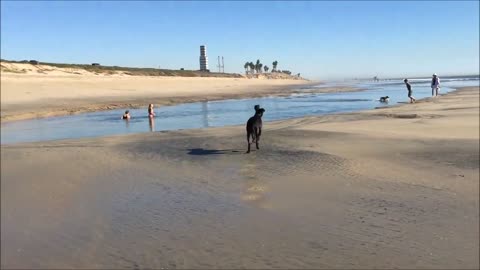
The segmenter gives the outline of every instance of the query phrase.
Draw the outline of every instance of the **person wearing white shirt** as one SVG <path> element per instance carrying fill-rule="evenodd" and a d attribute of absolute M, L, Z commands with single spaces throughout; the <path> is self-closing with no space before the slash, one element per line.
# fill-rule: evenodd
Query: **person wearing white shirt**
<path fill-rule="evenodd" d="M 440 86 L 440 80 L 437 75 L 438 74 L 434 73 L 432 78 L 431 85 L 432 92 L 432 96 L 438 96 L 438 94 Z"/>

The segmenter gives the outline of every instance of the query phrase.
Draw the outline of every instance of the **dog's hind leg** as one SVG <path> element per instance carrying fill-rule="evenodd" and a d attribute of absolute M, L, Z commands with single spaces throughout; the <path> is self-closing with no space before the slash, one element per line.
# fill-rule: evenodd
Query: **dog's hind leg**
<path fill-rule="evenodd" d="M 250 153 L 250 133 L 247 132 L 247 144 L 248 148 L 246 153 Z"/>

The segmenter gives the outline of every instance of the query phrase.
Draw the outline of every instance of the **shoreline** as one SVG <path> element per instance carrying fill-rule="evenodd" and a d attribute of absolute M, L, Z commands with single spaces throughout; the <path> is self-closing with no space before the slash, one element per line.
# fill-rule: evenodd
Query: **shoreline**
<path fill-rule="evenodd" d="M 269 121 L 267 126 L 273 126 L 273 129 L 284 128 L 290 128 L 307 123 L 312 121 L 317 122 L 329 122 L 341 120 L 341 122 L 364 119 L 364 118 L 371 119 L 387 118 L 410 119 L 422 118 L 423 116 L 406 110 L 407 107 L 422 104 L 436 102 L 438 99 L 431 97 L 424 97 L 426 98 L 417 99 L 416 103 L 399 103 L 385 107 L 376 107 L 371 109 L 361 110 L 353 112 L 343 112 L 321 115 L 309 115 L 285 119 Z M 88 139 L 99 139 L 103 138 L 107 139 L 111 137 L 138 136 L 148 134 L 153 132 L 138 132 L 140 133 L 107 135 L 105 136 L 79 138 L 29 142 L 22 142 L 10 144 L 1 144 L 1 146 L 42 143 L 48 143 L 52 142 Z M 195 131 L 231 129 L 242 128 L 244 125 L 225 125 L 227 126 L 200 128 L 192 128 L 173 130 L 157 131 L 152 133 L 159 133 L 167 135 L 170 133 L 189 132 L 195 133 Z M 469 86 L 454 88 L 453 91 L 439 95 L 439 97 L 454 96 L 459 94 L 463 91 L 468 91 L 474 88 L 480 88 Z M 7 121 L 2 120 L 2 124 L 31 119 L 44 118 L 68 115 L 73 115 L 79 113 L 84 113 L 90 111 L 78 111 L 78 112 L 59 115 L 52 115 L 41 117 L 37 117 L 25 119 L 18 119 Z M 199 102 L 203 100 L 193 100 L 163 105 L 164 106 L 172 106 L 177 104 Z M 344 87 L 345 92 L 350 92 L 361 91 L 364 89 Z M 338 88 L 333 87 L 331 88 L 320 88 L 338 92 Z M 93 111 L 98 111 L 123 108 L 125 107 L 107 108 Z M 404 113 L 392 113 L 392 111 L 399 111 Z M 287 96 L 295 92 L 285 93 Z M 427 115 L 427 117 L 435 117 L 435 115 Z M 213 101 L 213 99 L 208 99 L 208 101 Z M 283 94 L 278 94 L 278 96 L 282 96 Z M 217 100 L 223 100 L 222 98 Z M 136 108 L 132 106 L 131 108 Z"/>
<path fill-rule="evenodd" d="M 239 89 L 239 93 L 233 93 L 228 89 L 229 84 L 222 90 L 212 93 L 208 93 L 204 96 L 193 93 L 177 94 L 158 96 L 147 96 L 143 95 L 133 96 L 102 96 L 71 98 L 62 98 L 47 100 L 35 100 L 28 102 L 23 102 L 12 104 L 2 103 L 1 122 L 4 123 L 15 121 L 60 116 L 64 116 L 90 112 L 119 109 L 128 109 L 145 107 L 147 104 L 152 103 L 158 106 L 168 106 L 186 103 L 232 99 L 256 98 L 270 96 L 287 96 L 297 93 L 319 93 L 342 92 L 351 92 L 360 91 L 363 89 L 345 86 L 319 88 L 308 91 L 298 89 L 300 88 L 309 87 L 321 84 L 323 82 L 305 81 L 300 82 L 296 81 L 291 83 L 283 85 L 260 85 L 253 91 L 243 88 Z M 243 79 L 246 80 L 258 80 L 260 84 L 266 82 L 256 79 Z"/>
<path fill-rule="evenodd" d="M 405 119 L 417 118 L 417 114 L 411 113 L 407 113 L 400 115 L 394 115 L 386 113 L 390 110 L 397 108 L 402 108 L 414 105 L 436 101 L 431 97 L 426 97 L 417 100 L 415 104 L 405 102 L 392 105 L 385 107 L 375 107 L 371 109 L 361 110 L 353 112 L 343 112 L 321 115 L 308 115 L 297 117 L 270 121 L 268 125 L 286 125 L 297 122 L 303 123 L 308 119 L 315 119 L 319 118 L 330 119 L 342 118 L 353 119 L 357 118 L 362 115 L 370 115 L 384 117 L 404 118 Z M 79 110 L 75 112 L 62 113 L 58 115 L 54 113 L 39 117 L 33 117 L 22 119 L 2 120 L 2 124 L 25 120 L 39 119 L 52 117 L 72 115 L 83 113 L 99 111 L 112 110 L 123 108 L 135 108 L 143 107 L 144 103 L 139 104 L 137 107 L 132 103 L 128 103 L 128 107 L 122 107 L 122 105 L 114 106 L 99 105 L 100 107 L 92 105 L 87 110 Z M 206 101 L 224 100 L 229 99 L 220 97 L 216 99 L 209 98 L 205 100 L 192 98 L 181 99 L 177 102 L 172 102 L 171 98 L 170 103 L 160 104 L 156 103 L 156 105 L 165 106 L 173 106 L 178 104 L 199 102 Z M 366 90 L 361 88 L 343 87 L 333 87 L 319 88 L 327 92 L 321 91 L 321 93 L 325 93 L 334 92 L 338 93 L 343 92 L 353 92 Z M 244 125 L 226 125 L 226 126 L 202 128 L 192 128 L 175 130 L 157 131 L 158 132 L 167 134 L 170 132 L 210 129 L 219 129 L 233 127 L 239 127 Z M 286 96 L 297 93 L 319 93 L 316 91 L 307 92 L 303 91 L 293 91 L 274 94 L 244 97 L 242 96 L 231 99 L 237 99 L 270 96 Z M 454 91 L 438 95 L 443 96 L 453 95 L 464 90 L 468 90 L 475 87 L 468 86 L 454 88 Z M 91 139 L 104 137 L 107 138 L 111 136 L 133 136 L 150 132 L 139 132 L 141 133 L 108 135 L 97 137 L 85 137 Z M 60 139 L 60 141 L 69 140 L 76 140 L 81 138 L 75 139 Z M 284 88 L 289 90 L 297 89 L 295 86 L 290 88 Z M 59 140 L 48 140 L 47 142 L 54 142 Z M 314 83 L 311 85 L 318 85 L 318 83 Z M 12 144 L 2 144 L 3 146 Z M 16 144 L 23 144 L 21 143 L 13 143 Z"/>

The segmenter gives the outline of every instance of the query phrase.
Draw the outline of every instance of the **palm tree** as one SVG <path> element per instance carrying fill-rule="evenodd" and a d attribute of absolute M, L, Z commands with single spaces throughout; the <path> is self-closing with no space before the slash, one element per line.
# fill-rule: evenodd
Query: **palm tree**
<path fill-rule="evenodd" d="M 248 73 L 249 61 L 248 63 L 247 61 L 244 65 L 244 68 L 247 75 Z"/>
<path fill-rule="evenodd" d="M 253 74 L 255 69 L 255 64 L 252 62 L 250 62 L 249 65 L 252 75 Z"/>
<path fill-rule="evenodd" d="M 261 63 L 259 63 L 259 65 L 258 69 L 259 67 L 258 72 L 261 73 L 262 73 L 263 64 Z"/>
<path fill-rule="evenodd" d="M 259 73 L 260 61 L 258 58 L 255 65 L 255 70 L 258 74 Z"/>
<path fill-rule="evenodd" d="M 277 69 L 278 61 L 276 60 L 274 62 L 273 60 L 272 67 L 273 65 L 272 73 L 273 71 L 277 71 Z"/>
<path fill-rule="evenodd" d="M 276 59 L 272 64 L 273 67 L 272 72 L 275 71 L 276 71 L 278 63 L 278 62 Z"/>
<path fill-rule="evenodd" d="M 268 72 L 269 68 L 269 67 L 265 65 L 264 67 L 264 71 L 267 72 Z"/>

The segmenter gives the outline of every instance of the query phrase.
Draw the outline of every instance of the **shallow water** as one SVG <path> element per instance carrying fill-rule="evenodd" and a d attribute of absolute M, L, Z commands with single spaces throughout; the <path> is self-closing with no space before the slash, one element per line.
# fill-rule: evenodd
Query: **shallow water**
<path fill-rule="evenodd" d="M 147 115 L 147 108 L 141 109 L 130 109 L 131 119 L 127 121 L 120 119 L 125 109 L 80 114 L 76 115 L 19 121 L 2 124 L 1 135 L 1 143 L 5 144 L 101 136 L 132 133 L 214 127 L 243 124 L 253 113 L 253 105 L 259 104 L 266 109 L 264 116 L 264 121 L 272 121 L 306 116 L 358 111 L 382 106 L 386 106 L 408 101 L 406 88 L 402 81 L 393 80 L 374 83 L 369 82 L 341 83 L 347 85 L 363 88 L 368 90 L 358 92 L 340 93 L 307 93 L 313 89 L 323 87 L 322 85 L 309 88 L 302 88 L 306 93 L 293 94 L 287 97 L 271 97 L 215 101 L 191 103 L 155 108 L 156 118 L 150 121 Z M 442 80 L 441 94 L 452 91 L 455 87 L 470 86 L 479 86 L 479 78 L 456 77 Z M 431 96 L 430 79 L 411 79 L 414 98 L 420 99 Z M 378 101 L 380 96 L 390 96 L 390 104 L 383 104 Z M 333 82 L 327 86 L 334 86 Z"/>

